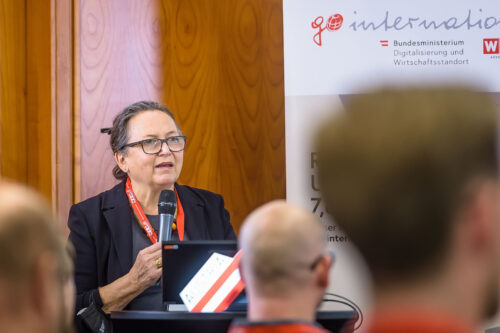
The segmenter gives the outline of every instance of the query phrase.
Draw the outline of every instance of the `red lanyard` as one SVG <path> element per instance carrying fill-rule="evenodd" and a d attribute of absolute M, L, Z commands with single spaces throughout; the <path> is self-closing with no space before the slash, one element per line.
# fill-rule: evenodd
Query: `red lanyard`
<path fill-rule="evenodd" d="M 177 208 L 176 227 L 178 228 L 178 232 L 179 240 L 181 241 L 183 240 L 184 232 L 184 213 L 182 205 L 176 191 L 177 204 Z"/>
<path fill-rule="evenodd" d="M 140 204 L 137 200 L 131 185 L 131 181 L 128 177 L 125 185 L 126 189 L 126 193 L 130 204 L 136 216 L 147 235 L 153 244 L 154 244 L 158 241 L 158 237 L 156 233 L 150 223 Z M 177 203 L 177 217 L 176 221 L 178 226 L 178 234 L 181 241 L 183 240 L 184 232 L 184 212 L 181 204 L 178 195 L 176 195 Z M 176 227 L 174 223 L 174 231 Z"/>

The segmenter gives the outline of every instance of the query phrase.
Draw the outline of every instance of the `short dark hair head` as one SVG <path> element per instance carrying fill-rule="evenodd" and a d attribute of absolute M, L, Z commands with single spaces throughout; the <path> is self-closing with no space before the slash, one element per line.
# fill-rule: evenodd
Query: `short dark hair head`
<path fill-rule="evenodd" d="M 320 185 L 327 210 L 360 250 L 372 272 L 376 283 L 391 277 L 418 276 L 445 258 L 452 222 L 466 198 L 466 190 L 474 180 L 497 175 L 496 143 L 496 125 L 497 119 L 495 103 L 488 95 L 463 88 L 435 88 L 387 89 L 367 94 L 354 96 L 339 115 L 322 126 L 316 142 Z"/>
<path fill-rule="evenodd" d="M 144 111 L 158 111 L 163 112 L 173 119 L 180 136 L 182 134 L 172 112 L 165 106 L 157 102 L 149 101 L 139 101 L 126 107 L 114 118 L 113 125 L 110 130 L 110 145 L 113 153 L 120 152 L 126 152 L 127 147 L 123 148 L 128 142 L 129 138 L 128 125 L 129 120 L 138 114 Z M 119 180 L 127 179 L 127 174 L 124 172 L 116 165 L 113 169 L 113 176 Z"/>

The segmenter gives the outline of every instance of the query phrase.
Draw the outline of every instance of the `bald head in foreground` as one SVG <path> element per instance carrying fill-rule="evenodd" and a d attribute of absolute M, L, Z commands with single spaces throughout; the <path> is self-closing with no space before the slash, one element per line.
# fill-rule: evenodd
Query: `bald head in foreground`
<path fill-rule="evenodd" d="M 67 252 L 65 240 L 60 232 L 47 204 L 39 195 L 22 186 L 0 181 L 0 329 L 2 333 L 17 332 L 26 332 L 55 333 L 71 332 L 71 328 L 74 294 L 71 260 Z"/>
<path fill-rule="evenodd" d="M 299 207 L 289 204 L 284 201 L 274 201 L 259 208 L 250 214 L 244 222 L 239 235 L 239 246 L 243 252 L 240 264 L 240 270 L 244 281 L 249 302 L 248 313 L 248 322 L 234 323 L 229 332 L 250 332 L 266 330 L 278 332 L 282 330 L 292 332 L 296 329 L 305 329 L 301 332 L 325 332 L 322 328 L 314 324 L 316 310 L 321 301 L 329 280 L 329 270 L 333 260 L 326 251 L 326 238 L 324 228 L 319 220 L 312 214 Z"/>
<path fill-rule="evenodd" d="M 372 324 L 366 332 L 473 332 L 475 326 L 497 309 L 500 259 L 499 206 L 497 147 L 497 112 L 495 102 L 486 94 L 462 88 L 446 87 L 440 88 L 391 89 L 352 97 L 345 109 L 323 125 L 317 139 L 318 169 L 321 188 L 327 210 L 362 253 L 373 275 L 375 296 L 375 309 Z"/>

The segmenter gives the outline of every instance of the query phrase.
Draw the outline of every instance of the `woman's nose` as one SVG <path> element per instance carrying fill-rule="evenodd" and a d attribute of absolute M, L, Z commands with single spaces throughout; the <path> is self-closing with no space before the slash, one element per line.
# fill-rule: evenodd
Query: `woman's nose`
<path fill-rule="evenodd" d="M 167 143 L 168 142 L 164 141 L 161 144 L 161 148 L 159 153 L 157 154 L 162 155 L 169 155 L 167 154 L 171 153 Z"/>

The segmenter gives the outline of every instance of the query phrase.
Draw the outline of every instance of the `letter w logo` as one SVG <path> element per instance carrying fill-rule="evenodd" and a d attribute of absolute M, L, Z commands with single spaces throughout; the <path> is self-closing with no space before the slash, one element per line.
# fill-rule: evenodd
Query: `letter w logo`
<path fill-rule="evenodd" d="M 500 53 L 499 42 L 500 39 L 498 38 L 494 39 L 483 39 L 483 54 L 498 54 Z"/>

